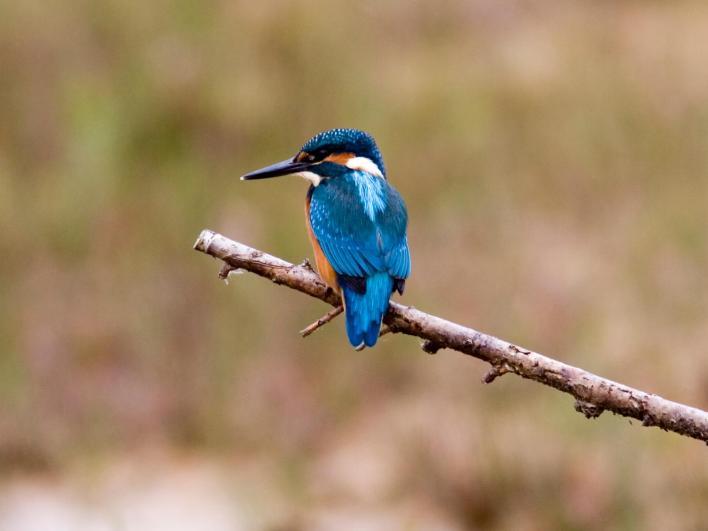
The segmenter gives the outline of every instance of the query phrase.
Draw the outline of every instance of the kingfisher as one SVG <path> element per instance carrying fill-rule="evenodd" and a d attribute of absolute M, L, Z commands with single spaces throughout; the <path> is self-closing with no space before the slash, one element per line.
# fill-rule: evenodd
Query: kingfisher
<path fill-rule="evenodd" d="M 339 128 L 319 133 L 306 142 L 292 158 L 243 175 L 240 180 L 253 180 L 296 174 L 309 182 L 305 208 L 308 234 L 313 248 L 316 266 L 321 279 L 342 296 L 348 340 L 356 350 L 374 346 L 379 336 L 383 317 L 388 309 L 390 299 L 395 290 L 402 294 L 411 269 L 411 263 L 407 237 L 407 210 L 401 195 L 388 181 L 382 155 L 373 137 L 362 130 Z"/>

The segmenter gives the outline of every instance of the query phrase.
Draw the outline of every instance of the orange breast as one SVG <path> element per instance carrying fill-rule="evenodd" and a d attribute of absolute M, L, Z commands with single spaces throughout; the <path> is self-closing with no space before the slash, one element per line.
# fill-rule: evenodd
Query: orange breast
<path fill-rule="evenodd" d="M 328 285 L 336 291 L 339 292 L 339 285 L 337 279 L 336 273 L 327 259 L 313 232 L 310 221 L 310 197 L 308 196 L 306 203 L 306 222 L 309 236 L 313 249 L 316 267 L 319 274 L 326 284 Z"/>

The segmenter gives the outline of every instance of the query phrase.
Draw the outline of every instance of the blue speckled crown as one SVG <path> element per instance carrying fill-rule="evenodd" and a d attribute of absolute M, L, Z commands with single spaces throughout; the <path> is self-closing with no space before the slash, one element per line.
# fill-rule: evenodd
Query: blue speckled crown
<path fill-rule="evenodd" d="M 345 128 L 338 128 L 329 130 L 319 133 L 306 142 L 302 147 L 302 151 L 313 152 L 318 149 L 325 147 L 334 152 L 353 153 L 357 156 L 366 157 L 373 161 L 385 176 L 386 174 L 383 158 L 373 137 L 369 134 L 361 130 Z"/>

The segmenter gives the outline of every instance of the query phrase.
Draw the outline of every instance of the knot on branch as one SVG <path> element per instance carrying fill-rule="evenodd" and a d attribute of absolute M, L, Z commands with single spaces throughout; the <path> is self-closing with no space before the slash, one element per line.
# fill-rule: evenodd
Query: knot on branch
<path fill-rule="evenodd" d="M 218 273 L 219 278 L 223 280 L 227 280 L 230 273 L 236 269 L 227 263 L 224 262 Z"/>
<path fill-rule="evenodd" d="M 656 426 L 656 422 L 648 412 L 646 413 L 645 413 L 642 419 L 642 425 L 646 427 L 652 426 Z"/>
<path fill-rule="evenodd" d="M 305 258 L 301 264 L 299 265 L 305 269 L 309 270 L 309 271 L 314 273 L 315 271 L 310 262 L 308 258 Z"/>
<path fill-rule="evenodd" d="M 509 350 L 510 350 L 516 354 L 530 355 L 531 351 L 521 348 L 513 344 L 508 345 Z"/>
<path fill-rule="evenodd" d="M 229 282 L 229 277 L 234 274 L 242 274 L 246 271 L 244 269 L 236 268 L 225 262 L 224 263 L 218 273 L 219 278 L 223 280 L 227 285 Z"/>
<path fill-rule="evenodd" d="M 444 346 L 437 342 L 430 340 L 424 340 L 421 345 L 421 349 L 425 352 L 432 355 L 436 354 Z"/>
<path fill-rule="evenodd" d="M 505 363 L 498 364 L 492 364 L 492 366 L 482 379 L 482 382 L 486 384 L 490 384 L 499 377 L 509 372 L 512 372 L 513 370 L 510 366 Z"/>
<path fill-rule="evenodd" d="M 600 406 L 594 404 L 589 402 L 578 399 L 576 399 L 574 406 L 576 411 L 583 414 L 586 418 L 590 419 L 598 417 L 606 410 Z"/>

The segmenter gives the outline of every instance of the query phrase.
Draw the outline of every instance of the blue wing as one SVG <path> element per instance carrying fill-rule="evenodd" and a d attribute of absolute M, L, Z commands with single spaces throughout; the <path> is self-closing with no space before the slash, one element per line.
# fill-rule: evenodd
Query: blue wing
<path fill-rule="evenodd" d="M 375 176 L 373 182 L 369 177 L 343 176 L 322 182 L 310 191 L 310 225 L 323 253 L 337 274 L 345 304 L 345 313 L 347 333 L 350 343 L 357 348 L 376 345 L 382 320 L 388 308 L 390 297 L 394 289 L 403 290 L 404 279 L 410 274 L 410 259 L 406 236 L 407 215 L 405 205 L 399 194 L 385 181 Z"/>
<path fill-rule="evenodd" d="M 399 194 L 387 182 L 381 181 L 385 188 L 382 194 L 381 208 L 371 214 L 361 200 L 356 186 L 343 178 L 324 182 L 312 190 L 310 206 L 310 222 L 313 232 L 327 259 L 338 274 L 353 277 L 367 277 L 379 272 L 384 272 L 396 279 L 406 279 L 410 273 L 410 256 L 406 237 L 407 215 L 405 205 Z"/>

